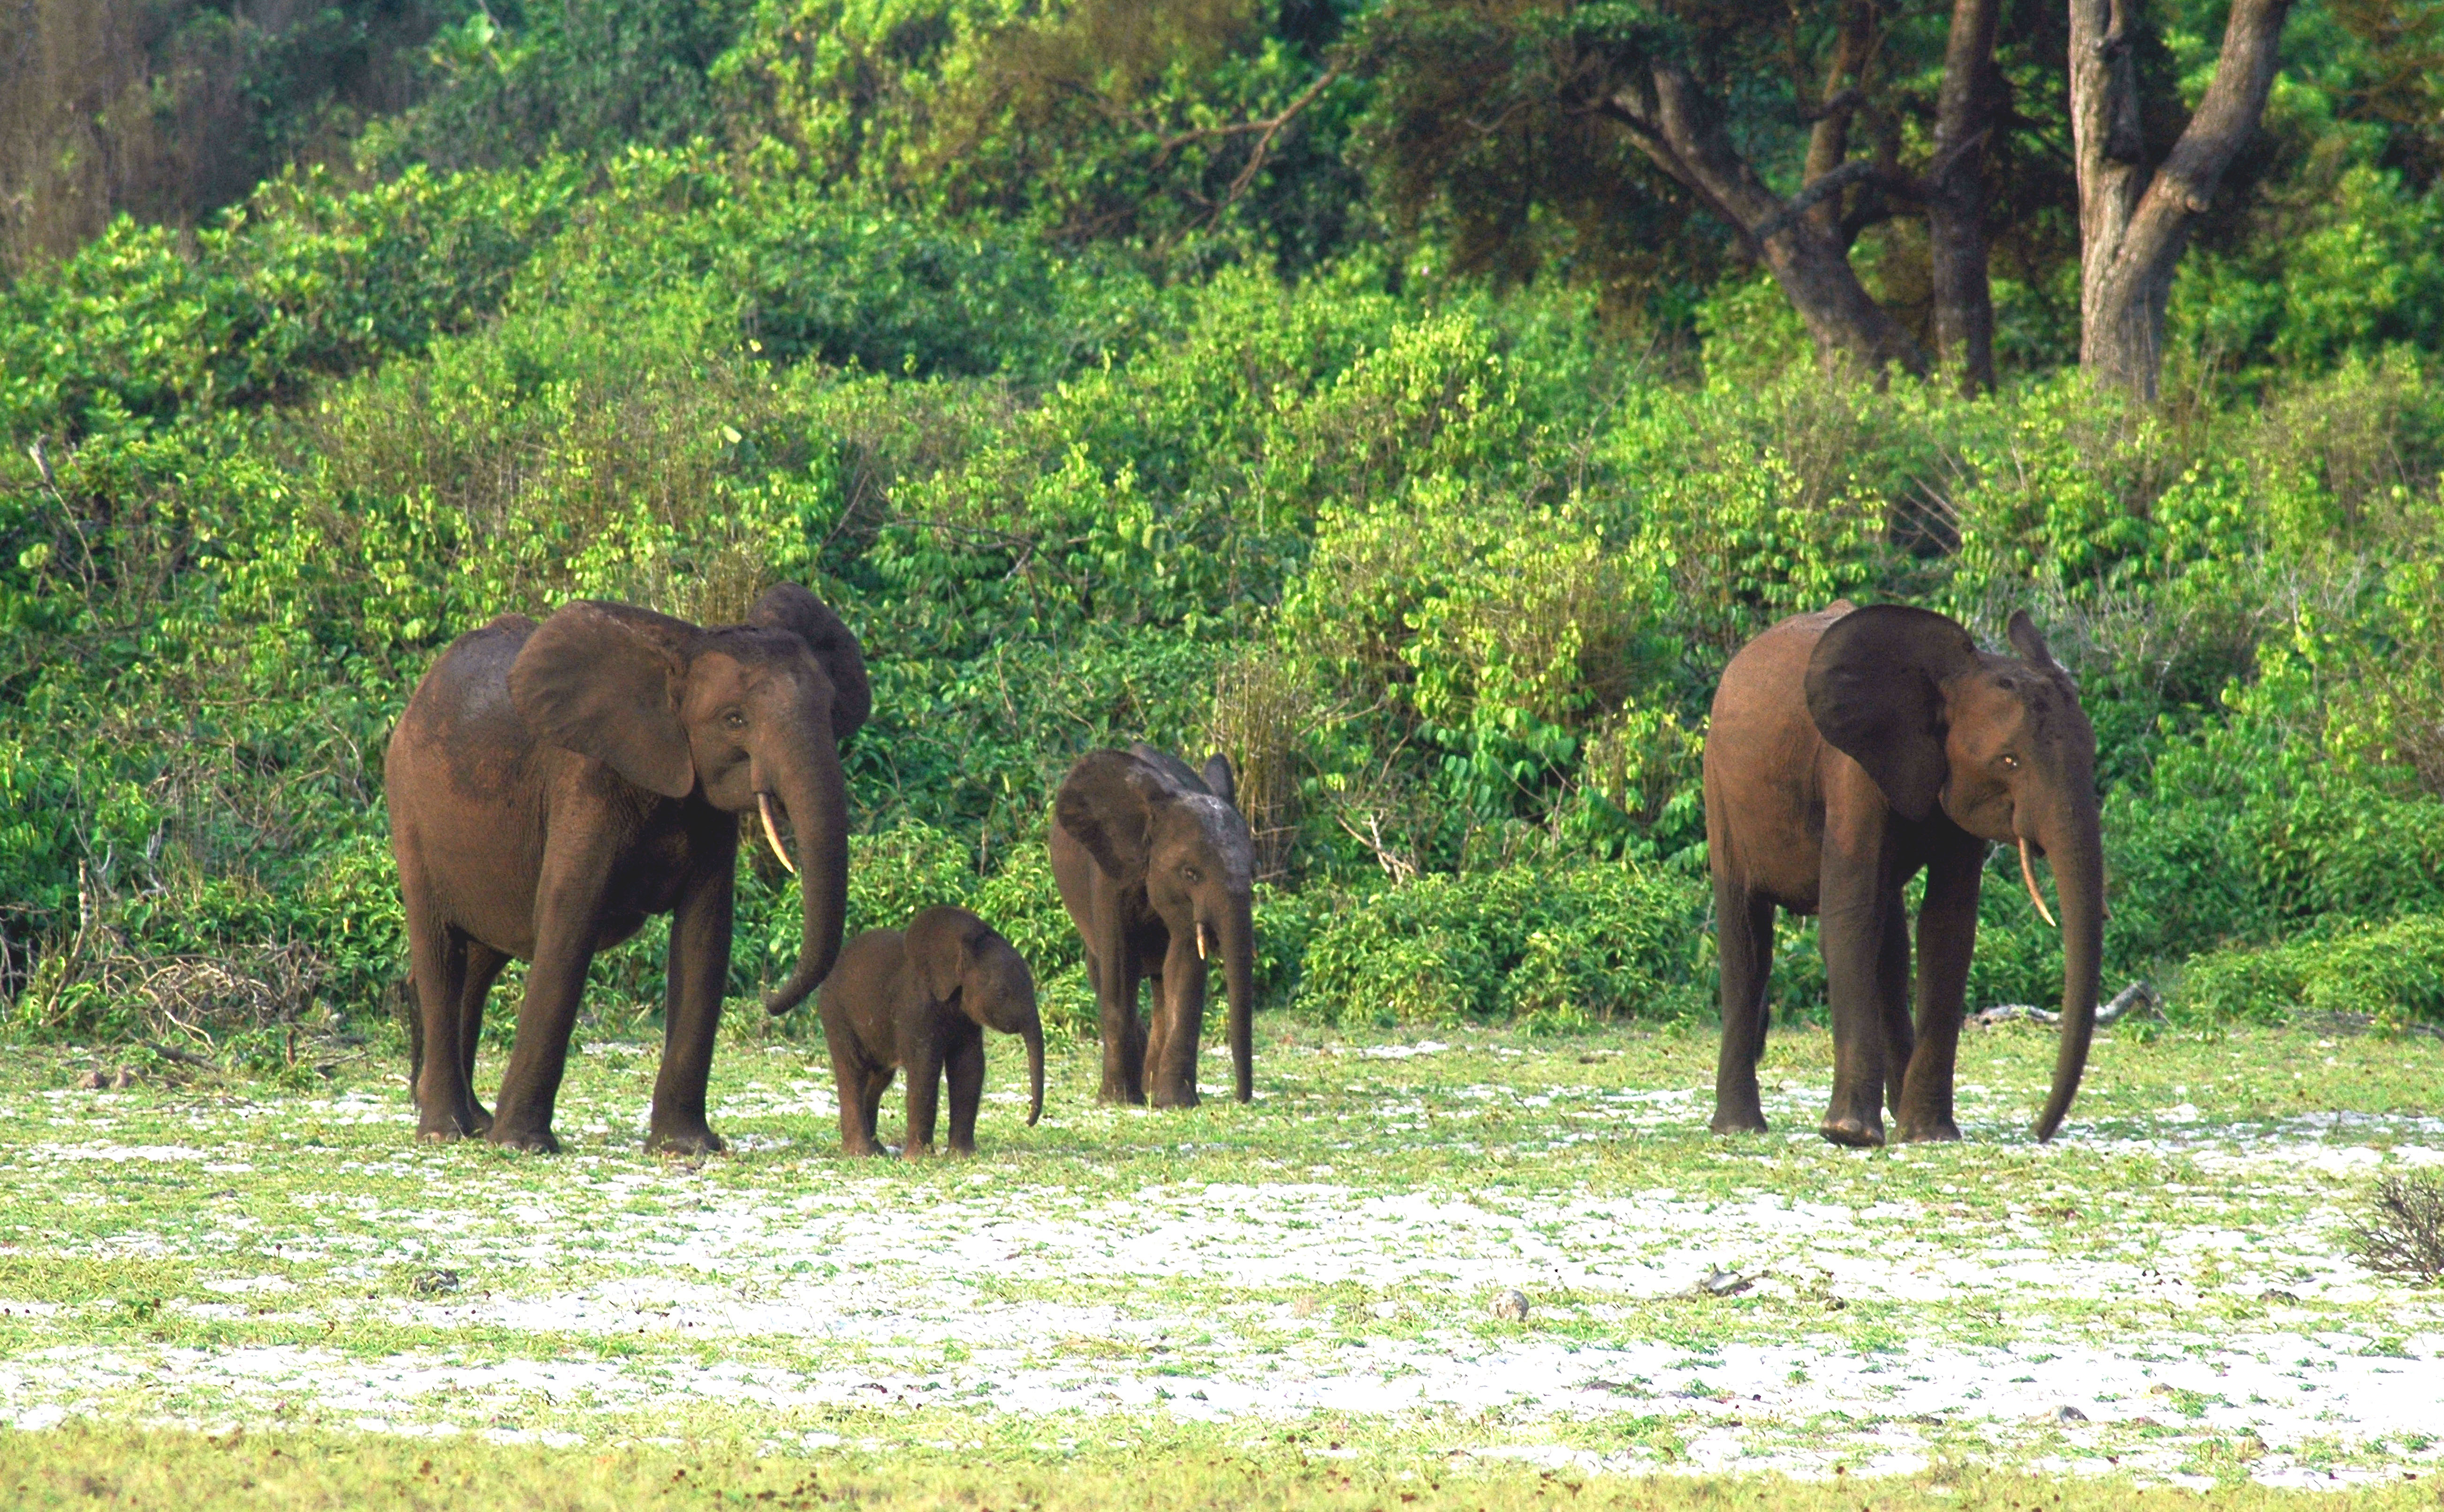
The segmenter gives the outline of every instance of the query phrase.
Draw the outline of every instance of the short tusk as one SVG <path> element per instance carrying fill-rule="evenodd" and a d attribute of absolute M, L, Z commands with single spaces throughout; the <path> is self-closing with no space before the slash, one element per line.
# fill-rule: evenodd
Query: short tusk
<path fill-rule="evenodd" d="M 1200 960 L 1209 959 L 1206 923 L 1200 918 L 1196 923 L 1195 931 L 1196 943 Z"/>
<path fill-rule="evenodd" d="M 771 795 L 768 792 L 758 792 L 759 812 L 764 834 L 772 852 L 788 873 L 793 876 L 797 875 L 797 869 L 781 842 L 774 817 Z"/>
<path fill-rule="evenodd" d="M 2020 863 L 2025 884 L 2038 913 L 2048 926 L 2059 929 L 2060 925 L 2048 909 L 2040 893 L 2031 863 L 2028 840 L 2022 836 L 2019 839 Z"/>

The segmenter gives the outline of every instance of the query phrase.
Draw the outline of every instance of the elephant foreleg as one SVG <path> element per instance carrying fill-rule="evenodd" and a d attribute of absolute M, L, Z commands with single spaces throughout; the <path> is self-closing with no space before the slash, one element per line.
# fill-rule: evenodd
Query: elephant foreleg
<path fill-rule="evenodd" d="M 1139 1015 L 1139 973 L 1132 955 L 1115 931 L 1102 950 L 1089 952 L 1090 969 L 1097 991 L 1102 1060 L 1099 1102 L 1141 1105 L 1144 1101 L 1145 1027 Z"/>
<path fill-rule="evenodd" d="M 717 861 L 692 877 L 674 913 L 666 971 L 665 1044 L 655 1091 L 646 1144 L 649 1150 L 693 1155 L 721 1152 L 725 1143 L 708 1127 L 707 1092 L 731 946 L 735 833 L 732 829 Z"/>
<path fill-rule="evenodd" d="M 974 1133 L 985 1079 L 986 1066 L 982 1031 L 976 1030 L 966 1033 L 951 1047 L 945 1064 L 950 1112 L 949 1149 L 953 1154 L 972 1154 L 975 1149 Z"/>
<path fill-rule="evenodd" d="M 1766 1131 L 1756 1073 L 1768 1028 L 1768 993 L 1774 925 L 1774 904 L 1768 898 L 1751 894 L 1726 878 L 1715 879 L 1716 923 L 1720 974 L 1721 1042 L 1718 1061 L 1715 1113 L 1711 1127 L 1715 1134 Z"/>
<path fill-rule="evenodd" d="M 1196 1073 L 1207 982 L 1206 965 L 1195 954 L 1193 940 L 1174 936 L 1165 961 L 1157 1026 L 1160 1037 L 1150 1041 L 1148 1061 L 1149 1101 L 1159 1107 L 1194 1107 L 1200 1101 Z"/>
<path fill-rule="evenodd" d="M 1924 903 L 1917 918 L 1916 1039 L 1896 1114 L 1901 1138 L 1913 1140 L 1958 1140 L 1953 1103 L 1957 1047 L 1965 1005 L 1966 982 L 1973 957 L 1979 895 L 1987 844 L 1965 835 L 1958 845 L 1937 855 L 1929 865 Z"/>
<path fill-rule="evenodd" d="M 589 857 L 547 856 L 537 905 L 537 949 L 528 975 L 511 1053 L 505 1067 L 492 1125 L 486 1137 L 495 1143 L 539 1152 L 558 1152 L 559 1144 L 550 1128 L 556 1094 L 565 1074 L 567 1050 L 593 950 L 594 934 L 604 885 L 603 869 Z"/>
<path fill-rule="evenodd" d="M 910 1056 L 906 1066 L 905 1113 L 902 1157 L 909 1160 L 920 1159 L 931 1152 L 937 1117 L 938 1102 L 943 1076 L 943 1057 L 937 1048 L 928 1044 Z"/>
<path fill-rule="evenodd" d="M 1915 1039 L 1910 1018 L 1910 954 L 1907 915 L 1896 888 L 1881 909 L 1880 939 L 1877 962 L 1877 1005 L 1879 1011 L 1885 1094 L 1890 1113 L 1897 1119 L 1900 1117 L 1905 1068 L 1911 1063 Z"/>

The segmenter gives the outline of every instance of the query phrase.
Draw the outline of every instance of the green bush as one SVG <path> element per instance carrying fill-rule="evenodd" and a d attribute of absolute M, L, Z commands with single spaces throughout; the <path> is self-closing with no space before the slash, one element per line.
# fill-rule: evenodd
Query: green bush
<path fill-rule="evenodd" d="M 2412 1021 L 2444 1022 L 2444 914 L 2409 914 L 2385 923 L 2260 949 L 2231 948 L 2193 958 L 2184 968 L 2176 1004 L 2184 1013 L 2202 1018 L 2279 1021 L 2298 1007 L 2323 1013 L 2365 1016 L 2379 1024 L 2398 1027 Z"/>

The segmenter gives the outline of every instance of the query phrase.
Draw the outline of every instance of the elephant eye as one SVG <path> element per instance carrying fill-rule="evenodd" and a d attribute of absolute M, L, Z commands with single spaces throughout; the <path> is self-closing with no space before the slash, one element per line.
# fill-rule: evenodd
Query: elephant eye
<path fill-rule="evenodd" d="M 1194 866 L 1184 866 L 1181 874 L 1185 880 L 1194 883 L 1201 881 L 1201 874 L 1198 869 Z"/>
<path fill-rule="evenodd" d="M 726 728 L 734 730 L 744 729 L 748 723 L 741 711 L 733 710 L 727 712 L 723 717 Z"/>
<path fill-rule="evenodd" d="M 1999 758 L 2000 765 L 2007 770 L 2017 770 L 2021 765 L 2020 760 L 2014 755 L 2006 753 Z"/>

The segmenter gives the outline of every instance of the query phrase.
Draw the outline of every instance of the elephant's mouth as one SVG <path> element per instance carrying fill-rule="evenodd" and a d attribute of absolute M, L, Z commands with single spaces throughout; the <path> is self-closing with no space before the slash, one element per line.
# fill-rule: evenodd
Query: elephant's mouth
<path fill-rule="evenodd" d="M 797 875 L 797 869 L 781 839 L 775 814 L 776 806 L 786 813 L 786 803 L 780 802 L 769 790 L 759 790 L 757 794 L 758 810 L 764 836 L 773 854 L 791 876 Z"/>

